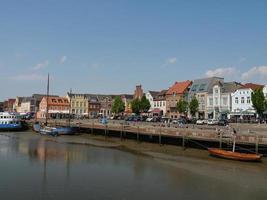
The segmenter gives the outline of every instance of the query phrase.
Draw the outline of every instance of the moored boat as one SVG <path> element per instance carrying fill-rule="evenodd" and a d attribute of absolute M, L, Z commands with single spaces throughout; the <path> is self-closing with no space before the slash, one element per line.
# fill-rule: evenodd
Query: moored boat
<path fill-rule="evenodd" d="M 69 105 L 69 126 L 67 127 L 50 127 L 46 125 L 48 125 L 49 107 L 49 103 L 48 105 L 49 99 L 49 75 L 48 73 L 47 86 L 46 103 L 46 110 L 45 123 L 46 124 L 42 125 L 38 122 L 35 122 L 33 125 L 33 129 L 34 131 L 39 133 L 43 135 L 49 135 L 53 136 L 64 135 L 71 135 L 75 134 L 75 128 L 70 126 L 70 109 L 71 107 Z M 70 104 L 71 106 L 71 101 Z"/>
<path fill-rule="evenodd" d="M 53 127 L 45 126 L 41 126 L 39 122 L 37 122 L 33 124 L 33 129 L 34 131 L 44 135 L 58 136 L 59 135 L 71 135 L 75 134 L 75 128 L 73 127 Z"/>
<path fill-rule="evenodd" d="M 257 154 L 253 153 L 243 153 L 231 151 L 224 150 L 216 148 L 208 148 L 209 153 L 214 156 L 222 158 L 235 160 L 244 161 L 261 161 L 262 155 Z"/>
<path fill-rule="evenodd" d="M 27 125 L 22 121 L 17 113 L 5 112 L 0 112 L 0 131 L 22 131 L 27 129 Z"/>

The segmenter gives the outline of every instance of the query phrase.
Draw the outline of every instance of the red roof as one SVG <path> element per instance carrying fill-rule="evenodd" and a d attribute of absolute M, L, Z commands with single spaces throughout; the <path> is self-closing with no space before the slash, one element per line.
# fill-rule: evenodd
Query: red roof
<path fill-rule="evenodd" d="M 172 95 L 173 93 L 180 94 L 184 94 L 188 87 L 191 86 L 192 82 L 193 81 L 186 80 L 188 81 L 179 82 L 175 82 L 173 86 L 168 90 L 166 94 L 168 95 Z"/>
<path fill-rule="evenodd" d="M 248 89 L 249 88 L 253 90 L 261 89 L 265 86 L 263 85 L 251 83 L 247 83 L 243 85 L 244 86 L 239 89 Z"/>
<path fill-rule="evenodd" d="M 13 104 L 15 103 L 16 99 L 8 99 L 8 103 Z"/>

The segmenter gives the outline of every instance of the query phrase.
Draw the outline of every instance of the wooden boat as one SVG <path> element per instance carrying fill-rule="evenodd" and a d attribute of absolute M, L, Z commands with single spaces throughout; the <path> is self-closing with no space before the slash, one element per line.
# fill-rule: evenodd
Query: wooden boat
<path fill-rule="evenodd" d="M 33 126 L 33 129 L 34 131 L 43 135 L 49 135 L 53 136 L 64 135 L 71 135 L 75 134 L 76 129 L 75 128 L 70 126 L 70 119 L 71 107 L 70 105 L 69 112 L 69 126 L 67 127 L 51 127 L 47 126 L 48 122 L 48 117 L 49 107 L 48 103 L 49 93 L 49 73 L 48 75 L 47 86 L 46 103 L 47 101 L 46 108 L 46 118 L 45 125 L 41 126 L 42 125 L 38 122 L 35 122 Z M 71 106 L 71 102 L 70 100 L 70 104 Z M 71 93 L 70 94 L 71 96 Z"/>
<path fill-rule="evenodd" d="M 208 148 L 209 153 L 214 156 L 222 158 L 235 160 L 244 161 L 260 161 L 262 157 L 262 155 L 260 155 L 252 153 L 242 153 L 231 151 L 224 150 L 216 148 Z"/>

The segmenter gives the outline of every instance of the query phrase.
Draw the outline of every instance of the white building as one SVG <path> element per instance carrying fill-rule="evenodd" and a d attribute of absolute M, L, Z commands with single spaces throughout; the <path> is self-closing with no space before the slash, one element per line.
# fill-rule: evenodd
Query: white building
<path fill-rule="evenodd" d="M 228 118 L 230 117 L 230 113 L 232 109 L 232 99 L 231 94 L 243 86 L 239 83 L 235 82 L 227 82 L 219 81 L 213 85 L 212 89 L 208 92 L 207 99 L 207 106 L 208 118 L 218 119 L 219 118 Z"/>
<path fill-rule="evenodd" d="M 264 86 L 250 83 L 247 83 L 242 87 L 231 94 L 232 100 L 232 111 L 231 115 L 236 115 L 241 117 L 245 115 L 252 116 L 254 116 L 256 113 L 255 109 L 253 107 L 251 96 L 252 92 L 257 89 L 264 88 L 262 87 Z"/>
<path fill-rule="evenodd" d="M 265 85 L 263 89 L 263 91 L 266 101 L 267 99 L 267 85 Z"/>
<path fill-rule="evenodd" d="M 26 97 L 22 99 L 20 107 L 20 113 L 25 114 L 31 112 L 35 112 L 35 99 L 31 97 Z"/>
<path fill-rule="evenodd" d="M 154 100 L 158 94 L 160 92 L 156 91 L 149 91 L 145 94 L 147 101 L 148 99 L 151 106 L 149 110 L 149 112 L 152 112 L 153 111 L 155 107 L 154 106 Z"/>
<path fill-rule="evenodd" d="M 153 114 L 154 115 L 160 115 L 165 116 L 166 114 L 167 107 L 166 98 L 166 94 L 167 90 L 163 90 L 159 92 L 157 91 L 149 91 L 146 93 L 146 97 L 149 101 L 151 106 L 149 112 Z"/>

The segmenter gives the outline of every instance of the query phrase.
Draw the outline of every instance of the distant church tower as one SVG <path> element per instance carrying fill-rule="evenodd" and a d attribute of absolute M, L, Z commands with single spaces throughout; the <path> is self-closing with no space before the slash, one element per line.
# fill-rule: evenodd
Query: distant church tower
<path fill-rule="evenodd" d="M 134 99 L 138 98 L 141 99 L 144 94 L 143 92 L 142 85 L 137 85 L 134 93 Z"/>

